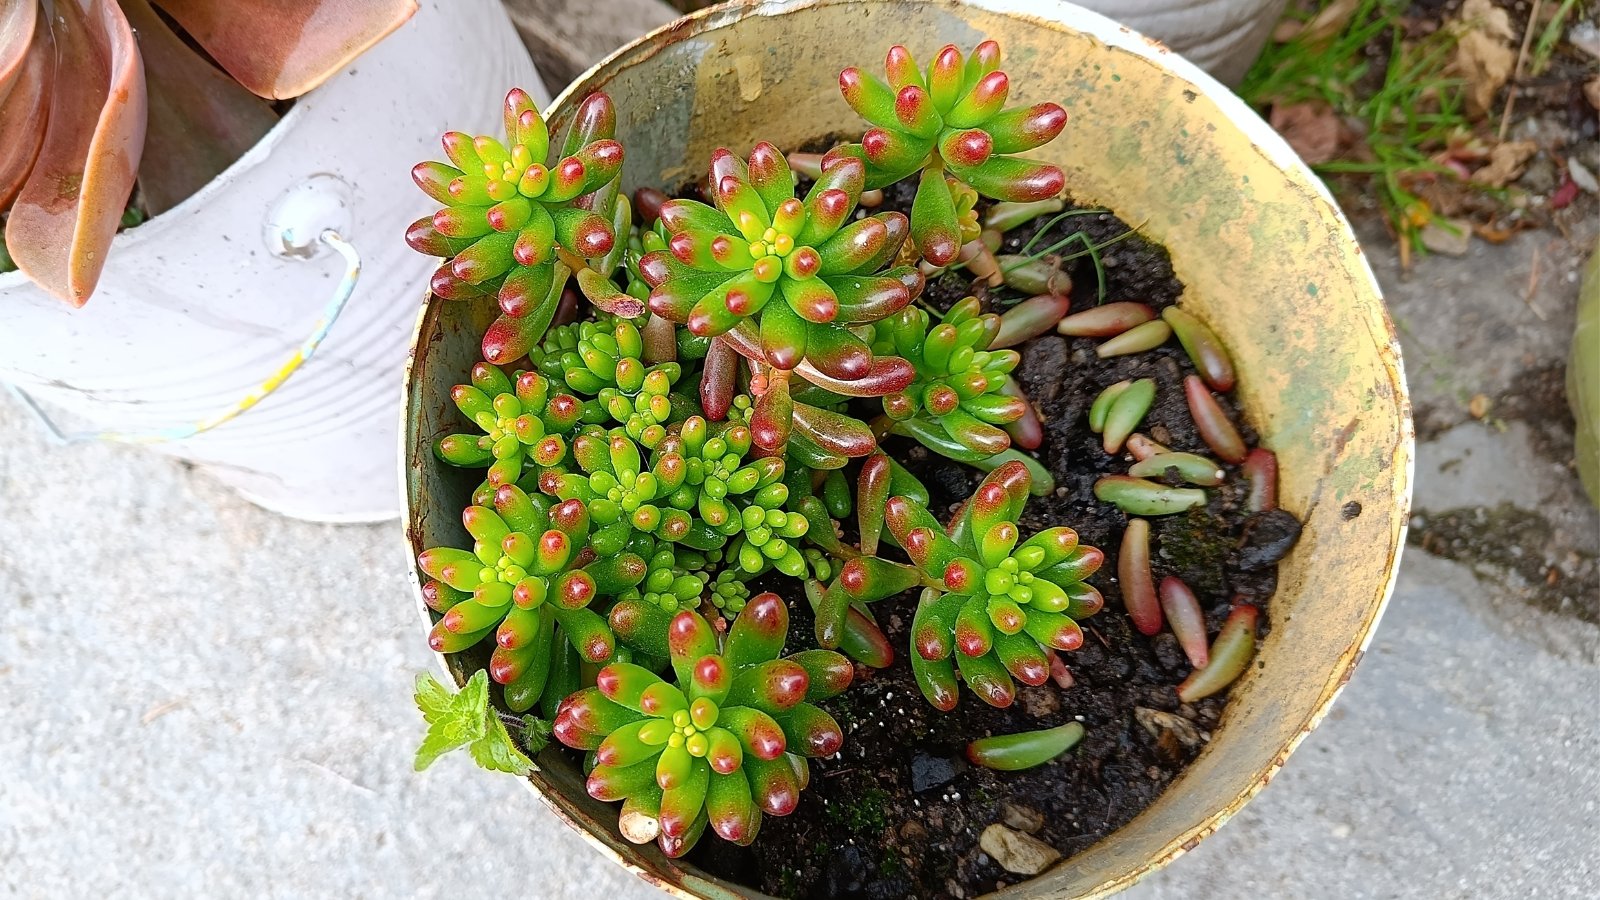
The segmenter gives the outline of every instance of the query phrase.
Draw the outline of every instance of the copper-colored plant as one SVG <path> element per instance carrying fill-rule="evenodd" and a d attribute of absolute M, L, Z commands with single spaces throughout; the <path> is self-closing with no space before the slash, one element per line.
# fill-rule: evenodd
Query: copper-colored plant
<path fill-rule="evenodd" d="M 408 19 L 418 6 L 413 0 L 155 0 L 159 13 L 145 0 L 0 0 L 0 210 L 9 209 L 4 241 L 17 267 L 38 285 L 75 306 L 82 306 L 93 292 L 136 182 L 141 187 L 144 210 L 155 215 L 191 196 L 257 142 L 278 120 L 271 100 L 294 98 L 312 89 Z M 205 51 L 197 53 L 172 25 Z"/>

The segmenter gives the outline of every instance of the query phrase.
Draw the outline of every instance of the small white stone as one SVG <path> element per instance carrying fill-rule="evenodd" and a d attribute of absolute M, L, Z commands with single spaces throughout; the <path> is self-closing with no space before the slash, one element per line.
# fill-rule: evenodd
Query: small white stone
<path fill-rule="evenodd" d="M 994 824 L 987 827 L 980 836 L 980 848 L 993 858 L 1006 871 L 1018 874 L 1037 875 L 1061 858 L 1060 853 L 1048 844 L 999 824 Z"/>

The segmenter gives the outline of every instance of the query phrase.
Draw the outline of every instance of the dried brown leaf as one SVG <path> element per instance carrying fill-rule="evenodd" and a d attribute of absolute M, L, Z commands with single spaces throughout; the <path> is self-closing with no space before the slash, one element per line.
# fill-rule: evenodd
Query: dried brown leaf
<path fill-rule="evenodd" d="M 1347 132 L 1342 121 L 1332 108 L 1322 103 L 1308 102 L 1304 103 L 1273 105 L 1270 116 L 1270 124 L 1299 155 L 1308 164 L 1314 165 L 1334 159 L 1347 140 Z"/>
<path fill-rule="evenodd" d="M 1506 11 L 1495 7 L 1490 0 L 1467 0 L 1461 9 L 1458 25 L 1460 32 L 1457 43 L 1455 61 L 1456 67 L 1466 82 L 1466 97 L 1469 108 L 1477 114 L 1487 113 L 1491 108 L 1497 93 L 1510 77 L 1515 68 L 1516 53 L 1511 44 L 1516 38 Z"/>
<path fill-rule="evenodd" d="M 1280 22 L 1273 32 L 1273 40 L 1279 43 L 1285 43 L 1298 38 L 1308 44 L 1314 45 L 1326 41 L 1342 31 L 1361 4 L 1361 0 L 1335 0 L 1326 6 L 1314 17 L 1304 22 L 1297 22 L 1287 19 Z"/>
<path fill-rule="evenodd" d="M 1526 166 L 1527 161 L 1537 152 L 1538 145 L 1531 141 L 1515 141 L 1498 144 L 1489 151 L 1487 164 L 1473 172 L 1471 176 L 1471 182 L 1497 187 L 1502 187 L 1520 177 Z"/>

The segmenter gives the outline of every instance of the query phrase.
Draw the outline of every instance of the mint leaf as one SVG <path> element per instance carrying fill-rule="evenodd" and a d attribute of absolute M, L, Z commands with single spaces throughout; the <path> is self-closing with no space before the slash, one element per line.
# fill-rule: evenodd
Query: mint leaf
<path fill-rule="evenodd" d="M 517 775 L 526 775 L 535 769 L 532 761 L 517 748 L 505 726 L 500 722 L 498 716 L 491 713 L 492 718 L 489 723 L 488 734 L 472 743 L 468 750 L 479 766 L 488 770 L 505 772 Z"/>
<path fill-rule="evenodd" d="M 548 746 L 554 729 L 552 723 L 532 715 L 527 715 L 522 717 L 518 735 L 530 753 L 537 754 Z"/>
<path fill-rule="evenodd" d="M 424 718 L 430 725 L 448 714 L 454 696 L 445 685 L 430 673 L 418 674 L 415 683 L 415 701 Z"/>
<path fill-rule="evenodd" d="M 452 719 L 445 719 L 430 725 L 417 751 L 414 763 L 414 771 L 421 771 L 427 768 L 443 754 L 468 744 L 474 740 L 474 736 L 470 734 L 464 726 L 468 724 Z"/>
<path fill-rule="evenodd" d="M 417 751 L 414 766 L 418 772 L 426 769 L 445 753 L 466 746 L 474 760 L 485 769 L 522 775 L 534 770 L 533 762 L 519 750 L 496 711 L 490 706 L 487 673 L 481 670 L 474 674 L 460 692 L 452 694 L 447 687 L 430 674 L 421 675 L 416 679 L 415 702 L 429 726 Z M 542 733 L 530 725 L 528 729 L 529 744 L 534 747 L 534 737 L 538 740 L 535 752 L 548 742 L 549 725 L 532 719 L 544 727 Z"/>

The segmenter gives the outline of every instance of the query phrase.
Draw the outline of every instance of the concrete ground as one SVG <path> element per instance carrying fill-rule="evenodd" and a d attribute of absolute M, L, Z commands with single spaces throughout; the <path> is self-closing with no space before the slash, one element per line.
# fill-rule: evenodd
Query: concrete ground
<path fill-rule="evenodd" d="M 421 723 L 410 702 L 410 678 L 432 666 L 411 608 L 398 527 L 323 527 L 280 519 L 242 503 L 202 474 L 150 454 L 112 446 L 52 448 L 10 398 L 0 401 L 0 677 L 0 895 L 26 897 L 165 896 L 650 898 L 658 893 L 605 863 L 510 778 L 482 773 L 459 755 L 418 776 L 410 766 Z M 1591 897 L 1600 878 L 1600 666 L 1600 595 L 1594 570 L 1600 522 L 1582 500 L 1569 467 L 1571 430 L 1556 388 L 1571 332 L 1579 248 L 1595 246 L 1592 225 L 1570 243 L 1542 232 L 1459 259 L 1426 257 L 1406 281 L 1386 263 L 1385 238 L 1367 236 L 1403 334 L 1421 430 L 1414 537 L 1392 605 L 1363 665 L 1336 708 L 1269 789 L 1217 835 L 1128 897 L 1442 898 Z"/>

